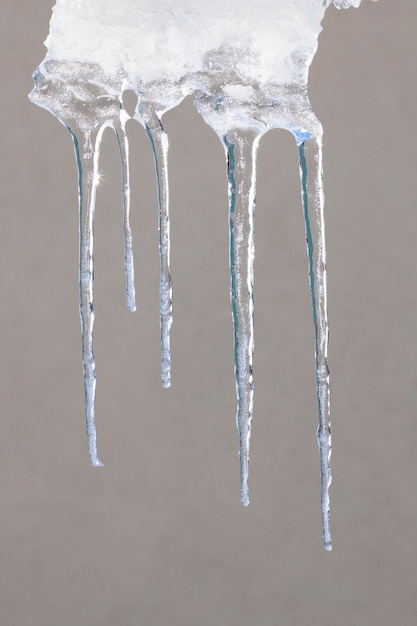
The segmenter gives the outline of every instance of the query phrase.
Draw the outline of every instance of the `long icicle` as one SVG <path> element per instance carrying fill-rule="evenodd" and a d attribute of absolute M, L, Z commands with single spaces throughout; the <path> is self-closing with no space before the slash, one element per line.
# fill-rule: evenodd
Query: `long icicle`
<path fill-rule="evenodd" d="M 147 120 L 145 128 L 152 146 L 153 151 L 157 183 L 158 205 L 158 224 L 160 267 L 160 324 L 161 346 L 161 382 L 163 387 L 168 388 L 171 384 L 170 330 L 173 318 L 172 285 L 170 267 L 170 229 L 169 206 L 168 163 L 168 137 L 158 116 L 154 115 Z"/>
<path fill-rule="evenodd" d="M 103 127 L 97 134 L 91 131 L 77 132 L 71 129 L 78 171 L 79 199 L 79 272 L 80 315 L 82 338 L 82 353 L 85 401 L 86 428 L 88 439 L 90 461 L 93 466 L 102 466 L 97 454 L 97 442 L 94 409 L 95 408 L 96 371 L 93 346 L 94 306 L 93 257 L 93 232 L 96 191 L 98 179 L 98 171 L 99 149 Z"/>
<path fill-rule="evenodd" d="M 129 146 L 128 139 L 125 128 L 125 124 L 122 120 L 120 124 L 114 127 L 118 143 L 121 165 L 123 197 L 123 213 L 124 235 L 124 258 L 125 278 L 126 302 L 128 310 L 132 312 L 136 311 L 136 300 L 134 274 L 134 261 L 132 241 L 132 234 L 130 222 L 130 208 L 131 204 L 130 185 L 129 150 Z"/>
<path fill-rule="evenodd" d="M 328 330 L 327 307 L 326 262 L 324 211 L 324 198 L 322 178 L 322 138 L 321 134 L 297 143 L 299 156 L 301 191 L 304 215 L 308 260 L 310 289 L 311 293 L 315 334 L 316 381 L 319 413 L 319 422 L 317 437 L 320 453 L 321 479 L 321 500 L 323 544 L 326 550 L 332 550 L 330 526 L 330 510 L 329 489 L 331 482 L 331 468 L 330 463 L 331 451 L 330 390 L 328 360 Z"/>
<path fill-rule="evenodd" d="M 249 489 L 248 485 L 249 467 L 249 453 L 253 408 L 253 384 L 254 316 L 253 293 L 254 234 L 254 217 L 256 182 L 256 157 L 260 136 L 250 132 L 230 131 L 224 138 L 227 162 L 227 169 L 229 193 L 229 243 L 230 265 L 230 287 L 233 327 L 235 376 L 237 400 L 237 410 L 236 421 L 238 430 L 241 486 L 241 501 L 246 507 L 249 503 Z"/>

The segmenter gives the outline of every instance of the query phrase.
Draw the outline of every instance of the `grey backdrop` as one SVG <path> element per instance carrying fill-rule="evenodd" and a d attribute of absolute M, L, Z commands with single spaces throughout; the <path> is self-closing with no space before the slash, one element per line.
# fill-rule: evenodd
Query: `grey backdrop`
<path fill-rule="evenodd" d="M 251 506 L 240 506 L 228 275 L 226 179 L 222 147 L 188 102 L 165 117 L 171 145 L 172 225 L 172 266 L 175 294 L 175 322 L 173 328 L 173 386 L 169 391 L 159 387 L 158 276 L 155 188 L 150 150 L 140 126 L 129 126 L 134 164 L 134 227 L 139 311 L 130 315 L 124 307 L 120 181 L 115 142 L 110 132 L 106 137 L 101 168 L 104 180 L 98 195 L 96 238 L 96 353 L 98 368 L 97 424 L 103 469 L 89 467 L 85 440 L 77 291 L 77 180 L 70 136 L 49 113 L 30 104 L 31 74 L 43 57 L 52 1 L 5 0 L 1 6 L 1 253 L 0 500 L 0 625 L 5 626 L 249 626 L 413 626 L 417 620 L 417 540 L 416 297 L 415 0 L 364 2 L 359 10 L 328 10 L 311 74 L 311 100 L 325 128 L 324 154 L 327 222 L 334 479 L 331 491 L 334 551 L 326 554 L 321 544 L 313 334 L 295 145 L 289 134 L 274 131 L 262 140 L 259 158 L 255 293 L 256 300 L 255 413 L 251 455 Z"/>

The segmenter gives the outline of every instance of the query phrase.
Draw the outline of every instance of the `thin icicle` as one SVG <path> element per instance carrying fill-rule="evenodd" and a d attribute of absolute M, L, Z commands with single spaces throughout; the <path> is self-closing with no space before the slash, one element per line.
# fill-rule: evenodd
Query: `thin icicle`
<path fill-rule="evenodd" d="M 171 384 L 170 330 L 173 317 L 172 312 L 173 308 L 172 299 L 172 285 L 170 269 L 170 230 L 169 207 L 168 160 L 168 137 L 158 116 L 154 115 L 147 120 L 145 128 L 152 146 L 154 158 L 157 182 L 158 204 L 158 224 L 160 267 L 160 324 L 161 346 L 161 382 L 163 387 L 168 388 Z"/>
<path fill-rule="evenodd" d="M 321 505 L 323 529 L 323 544 L 327 551 L 332 549 L 330 526 L 330 510 L 329 489 L 331 482 L 331 468 L 330 464 L 331 450 L 330 391 L 328 361 L 328 332 L 325 235 L 324 214 L 324 198 L 322 176 L 322 135 L 321 134 L 297 142 L 299 157 L 301 190 L 305 223 L 310 285 L 315 333 L 316 382 L 319 413 L 319 423 L 317 436 L 320 453 L 321 479 Z"/>
<path fill-rule="evenodd" d="M 249 453 L 253 406 L 253 366 L 254 332 L 253 318 L 254 314 L 253 295 L 254 232 L 254 219 L 256 176 L 256 156 L 260 136 L 252 132 L 230 131 L 224 138 L 226 152 L 229 189 L 229 242 L 230 264 L 230 287 L 233 327 L 235 376 L 237 399 L 237 413 L 236 418 L 239 440 L 239 449 L 241 484 L 241 501 L 246 507 L 249 503 L 248 477 L 249 473 Z"/>
<path fill-rule="evenodd" d="M 124 122 L 114 128 L 118 143 L 121 164 L 123 195 L 123 212 L 124 234 L 124 261 L 126 288 L 126 302 L 128 310 L 132 312 L 136 311 L 136 300 L 134 274 L 134 262 L 132 240 L 132 235 L 130 221 L 130 207 L 131 203 L 130 186 L 129 151 L 129 145 Z"/>
<path fill-rule="evenodd" d="M 94 306 L 93 257 L 93 233 L 96 190 L 98 179 L 98 168 L 99 152 L 102 130 L 97 134 L 90 131 L 76 131 L 71 129 L 75 152 L 78 171 L 79 189 L 79 231 L 80 239 L 79 276 L 80 314 L 82 337 L 82 354 L 84 381 L 86 426 L 88 441 L 90 461 L 93 466 L 102 466 L 97 454 L 96 432 L 94 411 L 95 405 L 96 371 L 93 347 Z"/>

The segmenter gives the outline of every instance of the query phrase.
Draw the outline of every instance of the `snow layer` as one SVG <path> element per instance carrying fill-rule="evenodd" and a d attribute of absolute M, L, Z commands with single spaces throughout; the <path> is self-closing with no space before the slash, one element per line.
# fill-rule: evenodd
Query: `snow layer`
<path fill-rule="evenodd" d="M 49 36 L 45 42 L 48 49 L 47 60 L 78 61 L 98 64 L 110 72 L 123 71 L 132 83 L 166 80 L 174 82 L 222 64 L 226 67 L 232 65 L 238 76 L 245 82 L 255 81 L 260 85 L 270 82 L 277 84 L 306 84 L 308 67 L 315 52 L 324 14 L 332 0 L 184 0 L 165 0 L 161 2 L 149 0 L 58 0 L 53 10 Z M 336 7 L 358 6 L 361 0 L 333 0 Z"/>

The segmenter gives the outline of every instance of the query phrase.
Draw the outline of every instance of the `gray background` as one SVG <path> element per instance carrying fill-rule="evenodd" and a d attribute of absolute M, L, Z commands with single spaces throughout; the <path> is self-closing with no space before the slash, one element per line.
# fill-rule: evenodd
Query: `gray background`
<path fill-rule="evenodd" d="M 415 0 L 364 2 L 359 10 L 328 10 L 311 74 L 311 101 L 325 128 L 325 175 L 329 278 L 330 352 L 333 422 L 332 553 L 326 553 L 321 544 L 313 334 L 295 145 L 289 133 L 272 132 L 261 141 L 257 203 L 255 409 L 251 462 L 251 504 L 247 510 L 240 505 L 228 274 L 226 179 L 222 147 L 188 102 L 165 117 L 171 148 L 172 218 L 172 266 L 175 294 L 175 322 L 173 328 L 173 387 L 166 391 L 159 387 L 158 272 L 155 188 L 150 150 L 140 126 L 130 126 L 134 164 L 134 225 L 139 311 L 133 315 L 125 310 L 124 299 L 119 165 L 114 137 L 106 134 L 101 170 L 105 179 L 98 193 L 96 240 L 96 354 L 98 366 L 97 422 L 102 470 L 89 467 L 84 429 L 77 290 L 77 180 L 70 137 L 50 114 L 28 103 L 32 72 L 43 57 L 52 1 L 1 1 L 1 253 L 0 590 L 1 626 L 271 626 L 275 625 L 330 626 L 411 626 L 417 622 L 417 533 L 416 304 Z"/>

